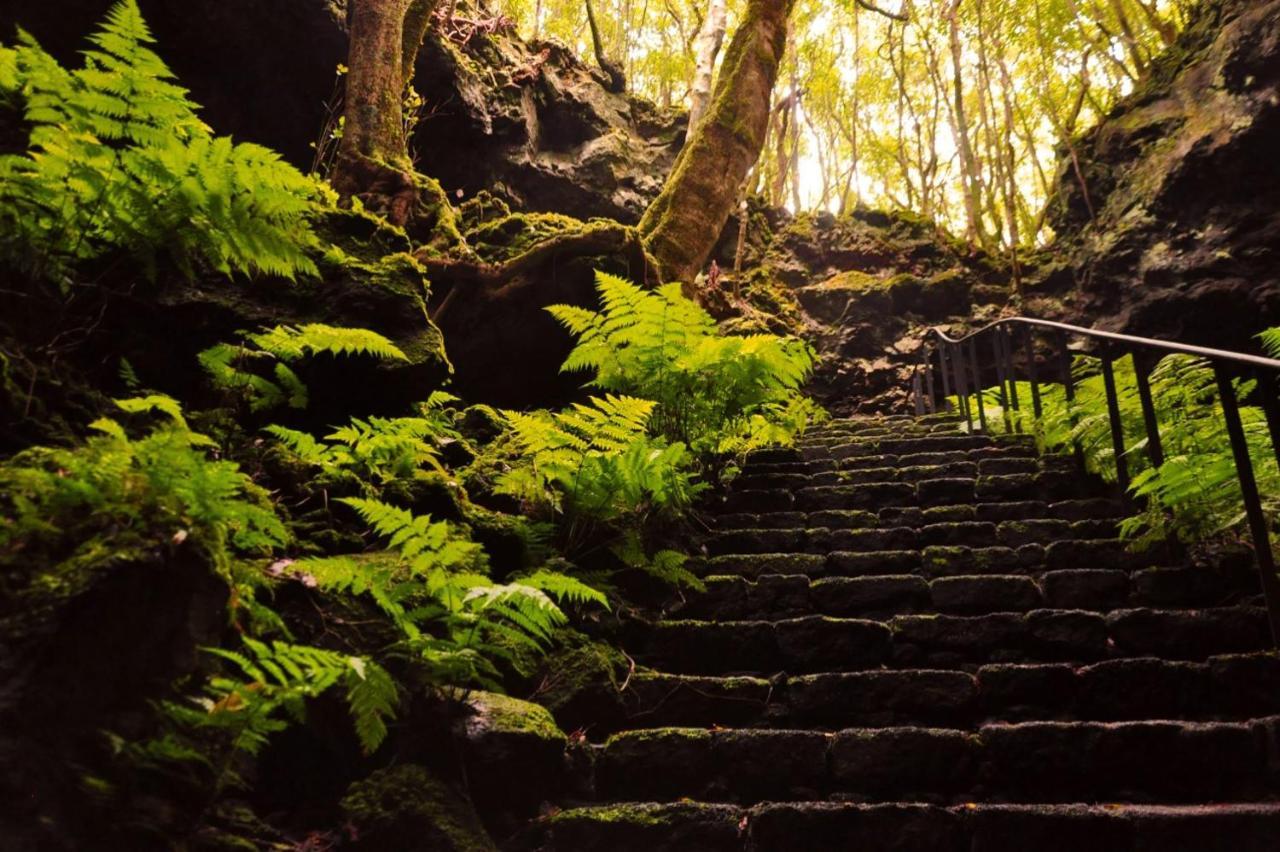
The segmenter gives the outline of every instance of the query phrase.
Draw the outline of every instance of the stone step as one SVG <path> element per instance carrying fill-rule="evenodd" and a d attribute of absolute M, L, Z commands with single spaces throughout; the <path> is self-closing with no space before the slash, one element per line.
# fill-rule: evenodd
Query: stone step
<path fill-rule="evenodd" d="M 962 451 L 998 447 L 1024 447 L 1035 448 L 1034 441 L 1026 436 L 1005 436 L 969 435 L 953 433 L 901 437 L 893 436 L 854 438 L 846 442 L 840 442 L 800 445 L 795 448 L 803 459 L 833 458 L 837 459 L 876 455 L 907 455 L 923 453 Z"/>
<path fill-rule="evenodd" d="M 904 464 L 898 456 L 892 463 L 875 456 L 882 463 L 821 470 L 747 470 L 732 481 L 733 490 L 789 489 L 829 485 L 846 485 L 881 482 L 919 482 L 924 480 L 1015 475 L 1031 475 L 1042 473 L 1075 475 L 1074 462 L 1071 458 L 1051 457 L 1003 457 L 943 461 L 929 460 L 925 463 Z"/>
<path fill-rule="evenodd" d="M 1274 773 L 1268 763 L 1267 740 L 1280 734 L 1280 716 L 1247 722 L 1183 722 L 1177 721 L 988 723 L 975 731 L 911 726 L 843 729 L 839 731 L 678 728 L 625 731 L 598 745 L 594 777 L 596 797 L 602 801 L 694 799 L 749 804 L 771 800 L 810 800 L 839 795 L 874 801 L 913 799 L 959 802 L 993 798 L 1011 802 L 1052 803 L 1097 799 L 1145 803 L 1246 801 L 1271 794 Z"/>
<path fill-rule="evenodd" d="M 1038 465 L 1040 458 L 1045 458 L 1049 465 L 1068 469 L 1058 456 L 1040 456 L 1034 447 L 1026 444 L 993 444 L 970 449 L 936 450 L 898 454 L 879 452 L 871 454 L 836 457 L 805 457 L 795 450 L 765 451 L 766 455 L 752 455 L 744 461 L 741 471 L 743 476 L 761 474 L 794 473 L 798 474 L 890 468 L 947 465 L 961 463 L 1009 463 L 1012 467 L 1026 469 L 1029 464 Z"/>
<path fill-rule="evenodd" d="M 878 511 L 886 507 L 926 507 L 1041 500 L 1057 501 L 1104 496 L 1106 490 L 1101 484 L 1066 473 L 1046 472 L 1034 474 L 1011 474 L 971 477 L 947 477 L 914 481 L 885 481 L 881 479 L 856 484 L 734 490 L 707 501 L 703 508 L 712 513 L 754 513 L 851 509 Z"/>
<path fill-rule="evenodd" d="M 1134 608 L 1101 613 L 1081 610 L 1045 609 L 977 615 L 896 615 L 883 621 L 815 615 L 775 620 L 710 621 L 693 619 L 661 621 L 651 625 L 633 624 L 627 646 L 637 660 L 654 668 L 680 673 L 717 675 L 733 673 L 804 673 L 858 671 L 881 667 L 964 669 L 988 663 L 1093 662 L 1113 658 L 1152 656 L 1174 660 L 1202 660 L 1217 654 L 1259 651 L 1270 647 L 1270 635 L 1265 609 L 1253 605 L 1185 610 Z"/>
<path fill-rule="evenodd" d="M 558 713 L 557 720 L 566 730 L 584 729 L 594 741 L 621 730 L 676 726 L 692 727 L 839 728 L 923 725 L 971 728 L 988 721 L 1125 721 L 1157 718 L 1198 721 L 1231 721 L 1280 714 L 1280 655 L 1268 652 L 1211 657 L 1207 662 L 1170 661 L 1153 658 L 1110 660 L 1081 667 L 1068 664 L 991 664 L 972 671 L 913 669 L 782 676 L 773 678 L 685 675 L 649 670 L 636 671 L 624 688 L 585 708 Z"/>
<path fill-rule="evenodd" d="M 932 613 L 969 614 L 989 612 L 1024 611 L 1046 607 L 1100 611 L 1138 607 L 1208 607 L 1255 601 L 1261 590 L 1257 575 L 1223 572 L 1204 567 L 1157 567 L 1132 571 L 1093 569 L 1007 574 L 956 575 L 929 580 L 917 573 L 874 575 L 855 577 L 811 577 L 804 574 L 765 574 L 750 578 L 731 575 L 707 576 L 704 591 L 688 593 L 669 613 L 679 617 L 726 620 L 816 614 L 850 617 L 885 617 L 896 614 Z"/>
<path fill-rule="evenodd" d="M 786 511 L 759 514 L 735 513 L 707 516 L 715 530 L 803 527 L 825 527 L 835 529 L 858 529 L 875 527 L 924 526 L 932 523 L 955 522 L 1056 521 L 1109 520 L 1114 523 L 1130 514 L 1121 502 L 1103 498 L 1088 498 L 1048 503 L 1041 501 L 1007 501 L 967 505 L 963 504 L 935 507 L 886 507 L 877 511 L 861 510 Z"/>
<path fill-rule="evenodd" d="M 960 545 L 977 546 L 1001 545 L 1011 547 L 1033 544 L 1047 545 L 1064 539 L 1085 541 L 1115 538 L 1117 531 L 1115 522 L 1099 520 L 1070 521 L 1048 520 L 1022 521 L 954 521 L 925 524 L 919 527 L 906 526 L 830 527 L 826 526 L 727 530 L 710 536 L 706 541 L 707 552 L 712 555 L 793 552 L 829 553 L 835 551 L 863 552 Z M 818 521 L 846 521 L 845 512 L 832 519 L 825 513 L 809 513 Z M 846 519 L 857 524 L 857 516 Z"/>
<path fill-rule="evenodd" d="M 964 545 L 927 545 L 920 549 L 863 550 L 855 551 L 833 550 L 824 554 L 788 552 L 723 554 L 689 561 L 686 567 L 701 575 L 736 575 L 752 578 L 768 573 L 799 573 L 813 577 L 842 576 L 850 577 L 916 573 L 928 579 L 951 576 L 991 574 L 1036 574 L 1055 571 L 1124 571 L 1147 567 L 1167 560 L 1167 553 L 1132 553 L 1122 541 L 1114 539 L 1056 541 L 1048 545 L 1026 544 L 1015 547 L 1004 546 L 972 547 Z"/>
<path fill-rule="evenodd" d="M 750 807 L 689 801 L 672 803 L 646 802 L 568 809 L 541 820 L 519 848 L 539 852 L 844 852 L 851 850 L 890 850 L 904 852 L 1273 852 L 1280 829 L 1280 804 L 1271 801 L 1203 806 L 1195 805 L 1083 804 L 1027 805 L 966 803 L 949 807 L 917 802 L 870 804 L 827 802 L 770 802 Z"/>

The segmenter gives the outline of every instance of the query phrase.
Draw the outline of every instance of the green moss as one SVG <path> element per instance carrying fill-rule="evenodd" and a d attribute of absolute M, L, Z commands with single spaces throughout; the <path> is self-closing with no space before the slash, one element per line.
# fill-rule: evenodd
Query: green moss
<path fill-rule="evenodd" d="M 487 190 L 483 190 L 457 207 L 458 226 L 465 234 L 470 233 L 482 225 L 498 220 L 511 215 L 511 211 L 507 203 L 492 194 Z"/>
<path fill-rule="evenodd" d="M 849 270 L 840 273 L 822 282 L 818 286 L 824 289 L 833 290 L 847 290 L 861 293 L 874 292 L 888 289 L 891 281 L 857 270 Z"/>
<path fill-rule="evenodd" d="M 442 852 L 495 852 L 496 847 L 484 830 L 473 808 L 457 793 L 420 765 L 406 764 L 378 771 L 351 786 L 340 804 L 345 814 L 358 831 L 357 849 L 430 849 Z"/>
<path fill-rule="evenodd" d="M 475 714 L 470 726 L 480 726 L 494 733 L 527 735 L 546 740 L 566 741 L 567 737 L 555 722 L 548 710 L 540 705 L 492 692 L 472 691 L 466 701 Z"/>
<path fill-rule="evenodd" d="M 560 234 L 585 231 L 588 223 L 571 217 L 554 213 L 515 213 L 480 225 L 466 234 L 469 244 L 484 259 L 490 262 L 503 262 L 522 255 L 537 244 Z"/>
<path fill-rule="evenodd" d="M 652 741 L 681 739 L 690 742 L 711 741 L 711 732 L 705 729 L 696 728 L 666 727 L 664 728 L 642 729 L 626 731 L 612 735 L 605 742 L 605 748 L 618 743 L 640 743 Z"/>
<path fill-rule="evenodd" d="M 548 822 L 553 825 L 558 822 L 592 822 L 604 824 L 623 824 L 635 826 L 659 826 L 664 822 L 652 813 L 653 805 L 624 804 L 589 808 L 557 813 L 549 818 Z"/>
<path fill-rule="evenodd" d="M 423 246 L 429 254 L 435 253 L 444 254 L 465 250 L 466 244 L 457 224 L 457 214 L 439 182 L 425 175 L 414 173 L 414 183 L 418 193 L 417 207 L 413 219 L 416 232 L 426 236 Z"/>
<path fill-rule="evenodd" d="M 554 712 L 566 706 L 578 696 L 595 689 L 604 688 L 617 691 L 621 683 L 620 679 L 628 668 L 628 661 L 618 648 L 606 643 L 584 640 L 580 643 L 554 654 L 547 659 L 544 667 L 547 673 L 545 685 L 537 695 L 538 700 Z"/>

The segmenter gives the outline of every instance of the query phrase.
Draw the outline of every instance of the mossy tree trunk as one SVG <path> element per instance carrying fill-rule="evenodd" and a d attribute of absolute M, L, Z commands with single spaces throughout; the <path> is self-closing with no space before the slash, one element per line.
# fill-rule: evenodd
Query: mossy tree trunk
<path fill-rule="evenodd" d="M 694 129 L 661 193 L 645 212 L 639 227 L 664 279 L 690 283 L 704 265 L 739 198 L 739 190 L 761 152 L 767 132 L 773 88 L 786 44 L 788 19 L 796 0 L 748 0 L 744 16 L 728 47 L 710 105 L 699 126 Z"/>
<path fill-rule="evenodd" d="M 346 82 L 343 136 L 330 182 L 343 198 L 358 197 L 371 209 L 381 212 L 394 224 L 405 225 L 414 214 L 422 187 L 413 169 L 409 154 L 403 98 L 413 77 L 416 58 L 438 0 L 353 0 L 350 22 L 348 72 Z"/>

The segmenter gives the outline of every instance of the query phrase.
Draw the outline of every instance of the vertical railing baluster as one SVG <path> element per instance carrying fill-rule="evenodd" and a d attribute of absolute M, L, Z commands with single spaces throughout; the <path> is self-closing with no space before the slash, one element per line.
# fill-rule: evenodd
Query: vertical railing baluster
<path fill-rule="evenodd" d="M 1150 372 L 1136 352 L 1133 357 L 1136 382 L 1142 409 L 1145 429 L 1148 441 L 1147 454 L 1153 468 L 1159 468 L 1164 462 L 1164 454 L 1158 421 L 1151 392 L 1149 380 Z"/>
<path fill-rule="evenodd" d="M 930 415 L 937 412 L 934 374 L 934 370 L 931 356 L 926 353 L 925 364 L 925 374 L 926 406 Z"/>
<path fill-rule="evenodd" d="M 937 349 L 943 387 L 944 405 L 944 411 L 949 404 L 949 400 L 952 394 L 952 387 L 951 374 L 948 369 L 947 360 L 947 354 L 950 345 L 940 340 Z"/>
<path fill-rule="evenodd" d="M 1025 353 L 1027 361 L 1027 368 L 1032 398 L 1033 414 L 1037 422 L 1042 418 L 1042 403 L 1039 386 L 1036 360 L 1034 348 L 1034 330 L 1029 326 L 1025 331 Z"/>
<path fill-rule="evenodd" d="M 1064 389 L 1064 396 L 1071 443 L 1078 468 L 1083 471 L 1085 467 L 1085 458 L 1083 449 L 1075 432 L 1077 423 L 1074 409 L 1075 395 L 1074 377 L 1072 371 L 1072 362 L 1068 339 L 1065 332 L 1058 332 L 1059 365 Z"/>
<path fill-rule="evenodd" d="M 1003 348 L 1001 344 L 1002 336 L 1002 330 L 999 326 L 993 329 L 992 342 L 992 350 L 999 388 L 999 398 L 1006 435 L 1012 431 L 1012 425 L 1009 407 L 1009 398 L 1006 385 L 1006 374 Z"/>
<path fill-rule="evenodd" d="M 925 349 L 922 345 L 918 359 L 919 363 L 912 373 L 912 393 L 913 405 L 916 416 L 921 416 L 926 413 L 925 392 L 925 373 L 928 367 L 927 354 Z"/>
<path fill-rule="evenodd" d="M 964 354 L 962 344 L 952 344 L 950 348 L 954 372 L 955 392 L 961 409 L 966 421 L 966 428 L 969 433 L 973 433 L 973 413 L 965 379 L 965 369 L 963 361 Z"/>
<path fill-rule="evenodd" d="M 1247 440 L 1242 423 L 1231 377 L 1221 365 L 1215 365 L 1215 371 L 1223 414 L 1232 449 L 1263 588 L 1274 642 L 1280 645 L 1280 579 L 1277 575 L 1267 522 L 1260 499 Z"/>
<path fill-rule="evenodd" d="M 1000 337 L 1006 368 L 1006 374 L 1009 386 L 1010 405 L 1014 415 L 1013 421 L 1015 431 L 1021 432 L 1022 428 L 1020 412 L 1020 402 L 1017 387 L 1017 382 L 1013 351 L 1013 328 L 1002 328 Z"/>
<path fill-rule="evenodd" d="M 1122 489 L 1127 491 L 1129 483 L 1128 467 L 1125 448 L 1123 426 L 1119 406 L 1113 365 L 1114 361 L 1110 348 L 1104 348 L 1101 359 L 1109 422 L 1118 482 Z"/>
<path fill-rule="evenodd" d="M 981 375 L 981 366 L 977 354 L 977 349 L 974 338 L 970 337 L 968 343 L 969 366 L 972 378 L 972 385 L 976 397 L 978 417 L 980 423 L 981 431 L 985 433 L 989 431 L 986 414 Z"/>

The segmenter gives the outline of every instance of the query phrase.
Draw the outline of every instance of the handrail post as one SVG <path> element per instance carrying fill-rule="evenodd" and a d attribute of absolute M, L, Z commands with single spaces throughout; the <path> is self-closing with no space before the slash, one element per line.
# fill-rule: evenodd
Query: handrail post
<path fill-rule="evenodd" d="M 1163 464 L 1165 459 L 1159 427 L 1149 382 L 1150 373 L 1144 359 L 1140 359 L 1136 352 L 1133 356 L 1136 383 L 1142 409 L 1145 429 L 1148 441 L 1147 454 L 1153 468 L 1158 468 Z"/>
<path fill-rule="evenodd" d="M 1059 332 L 1058 336 L 1060 369 L 1061 370 L 1068 424 L 1071 434 L 1070 438 L 1077 466 L 1081 471 L 1085 470 L 1085 458 L 1083 449 L 1075 432 L 1077 423 L 1074 408 L 1075 395 L 1074 380 L 1072 372 L 1072 362 L 1069 347 L 1069 342 L 1065 332 Z"/>
<path fill-rule="evenodd" d="M 1118 482 L 1123 490 L 1128 491 L 1129 477 L 1124 440 L 1123 423 L 1120 412 L 1113 366 L 1114 361 L 1110 347 L 1105 347 L 1102 352 L 1101 361 L 1108 412 Z"/>
<path fill-rule="evenodd" d="M 1029 380 L 1031 389 L 1033 412 L 1034 417 L 1037 422 L 1041 419 L 1043 414 L 1034 347 L 1034 333 L 1032 328 L 1028 327 L 1025 331 L 1025 350 Z"/>
<path fill-rule="evenodd" d="M 1013 330 L 1002 326 L 1000 330 L 1001 344 L 1006 365 L 1006 375 L 1008 380 L 1010 401 L 1011 408 L 1015 415 L 1014 420 L 1014 429 L 1018 432 L 1022 431 L 1020 412 L 1020 402 L 1017 389 L 1017 383 L 1015 365 L 1013 353 Z"/>
<path fill-rule="evenodd" d="M 950 345 L 940 341 L 937 350 L 940 373 L 942 378 L 944 410 L 952 393 L 951 389 L 952 385 L 951 378 L 947 366 L 946 353 Z"/>
<path fill-rule="evenodd" d="M 1221 364 L 1214 366 L 1225 423 L 1230 440 L 1245 507 L 1267 606 L 1273 641 L 1280 647 L 1280 579 L 1277 575 L 1267 524 L 1256 482 L 1246 436 L 1243 427 L 1231 378 Z"/>
<path fill-rule="evenodd" d="M 998 325 L 994 330 L 992 341 L 993 356 L 999 387 L 999 397 L 1006 434 L 1013 432 L 1009 408 L 1009 399 L 1006 386 L 1006 374 L 1003 353 L 1003 349 L 1001 345 L 1002 333 Z"/>
<path fill-rule="evenodd" d="M 978 417 L 981 429 L 984 433 L 989 432 L 988 427 L 983 396 L 980 365 L 977 355 L 977 350 L 972 337 L 969 340 L 968 352 L 970 360 L 970 368 L 972 372 L 973 386 L 977 402 Z"/>
<path fill-rule="evenodd" d="M 930 414 L 937 412 L 934 372 L 932 357 L 926 350 L 924 354 L 925 356 L 925 373 L 926 407 Z"/>
<path fill-rule="evenodd" d="M 957 399 L 959 407 L 963 410 L 969 430 L 972 431 L 972 419 L 967 387 L 964 376 L 963 352 L 961 347 L 953 345 L 949 347 L 953 372 L 953 386 Z"/>

